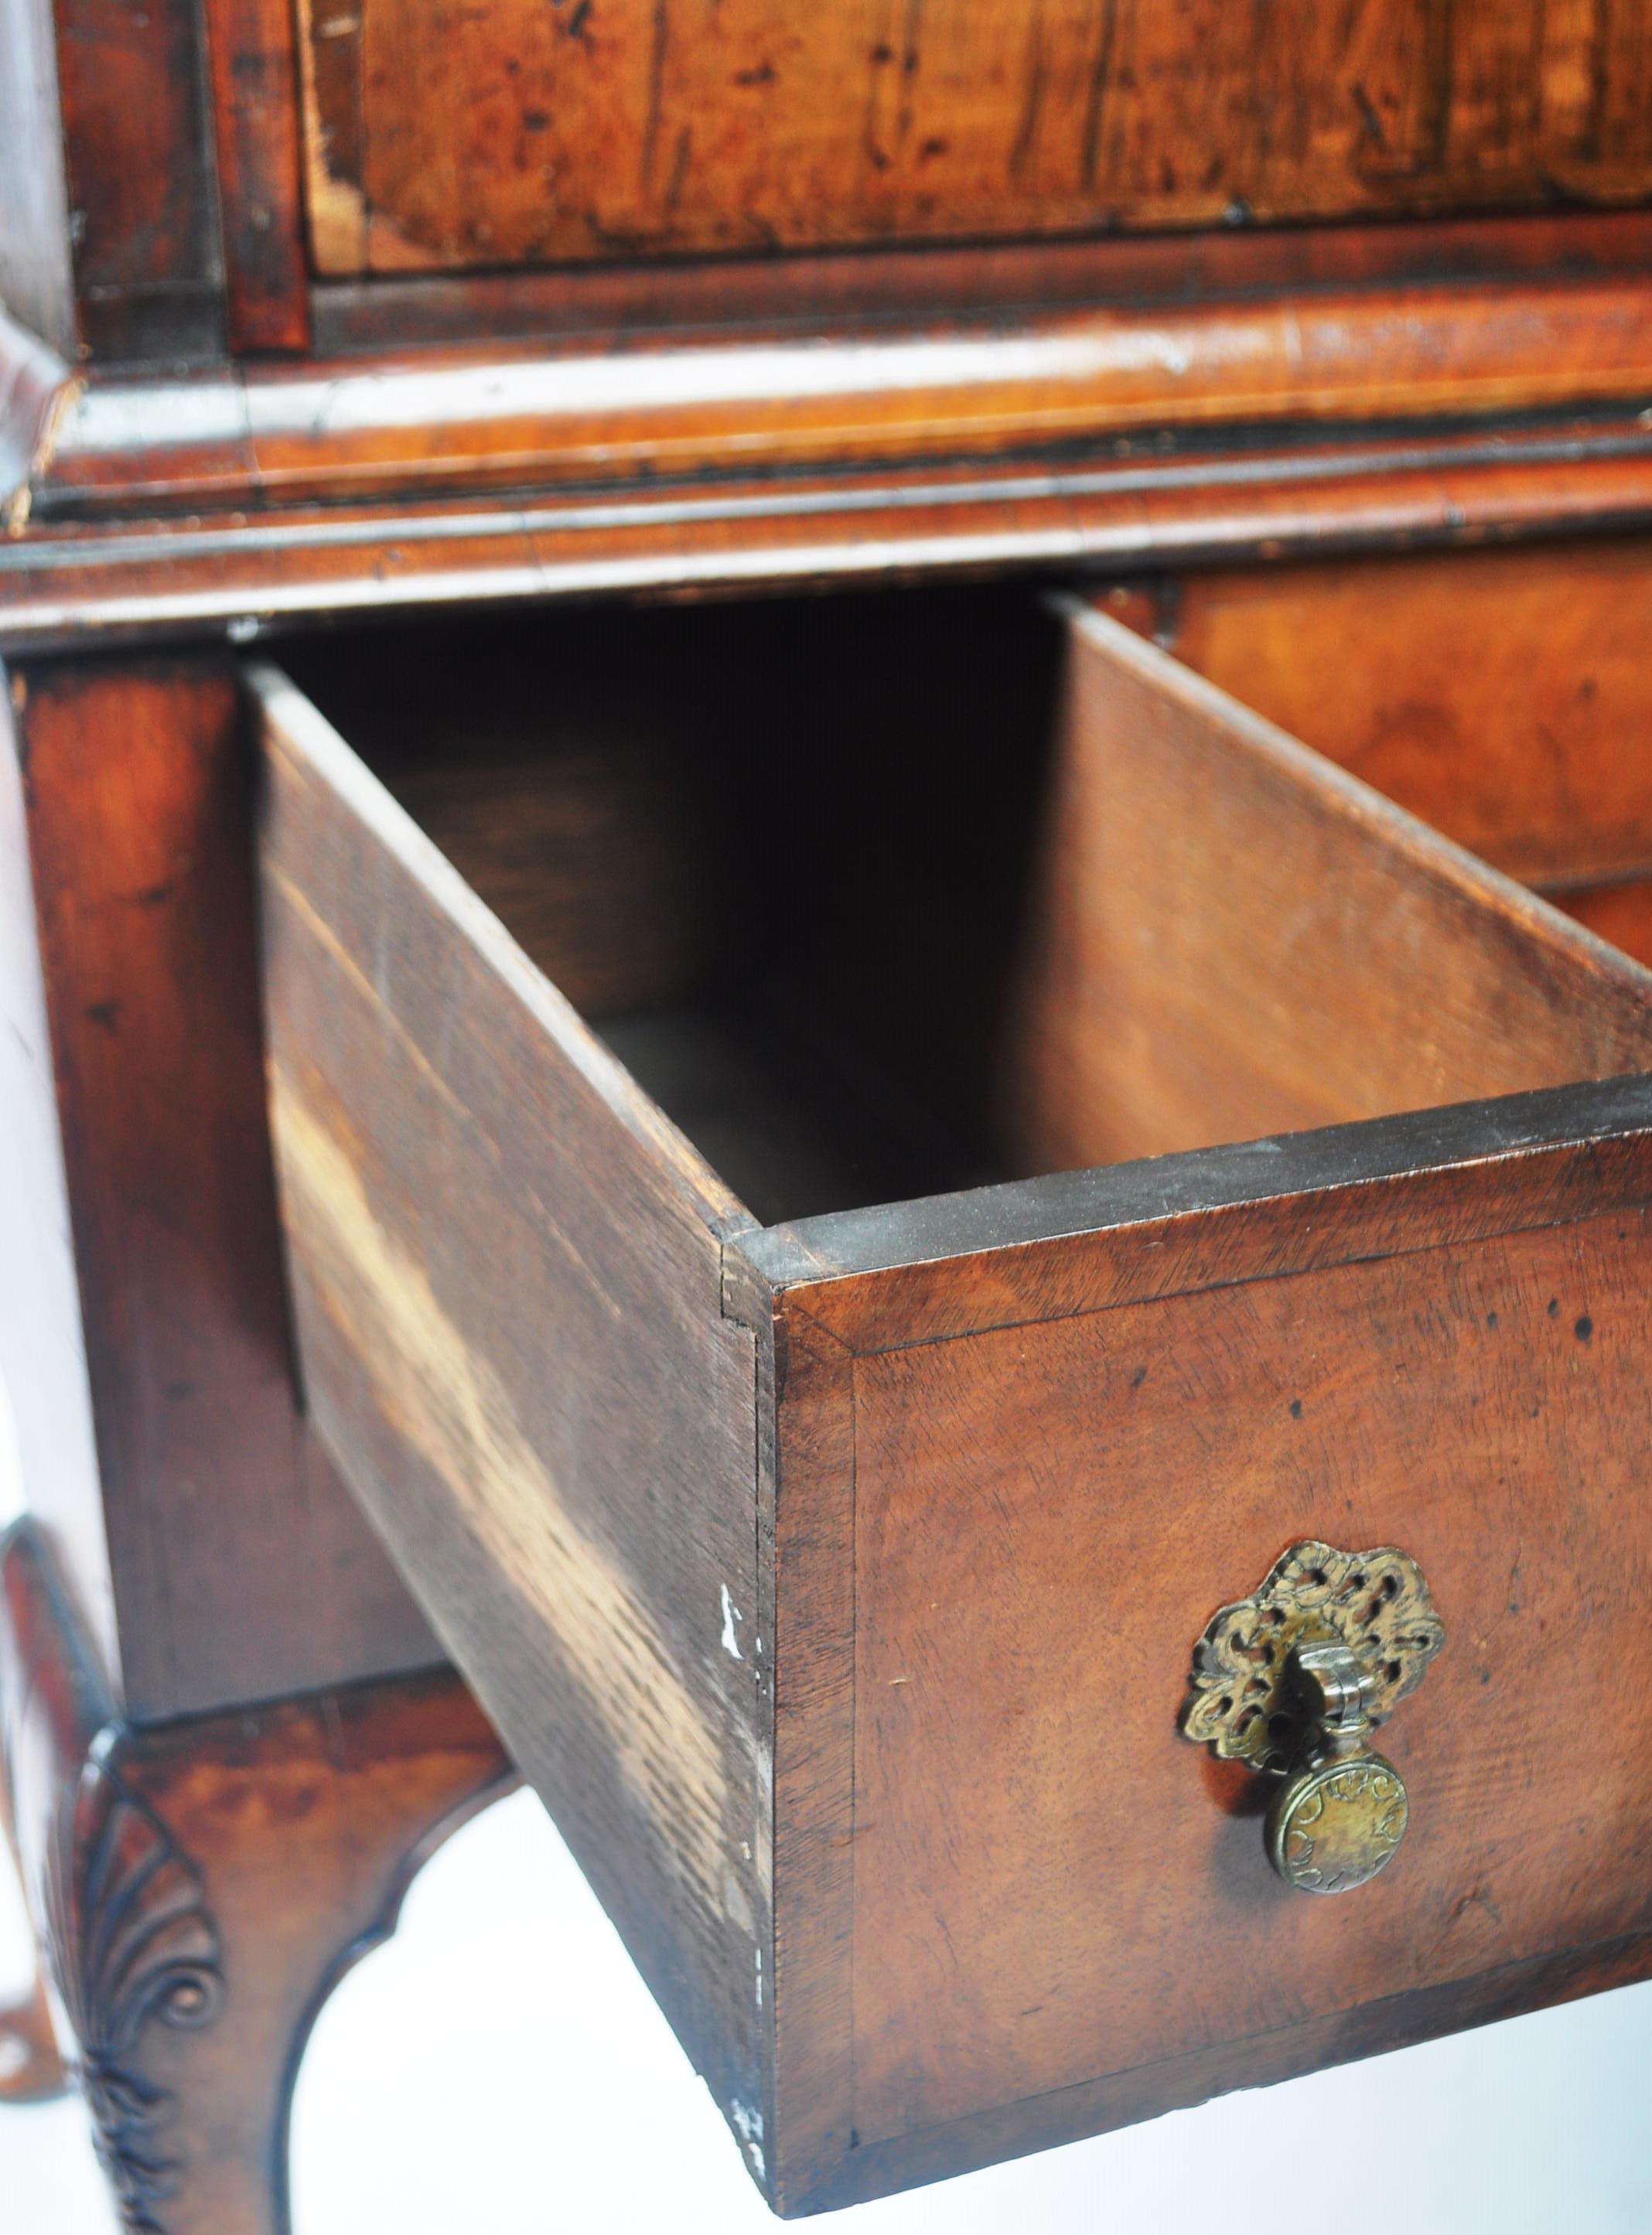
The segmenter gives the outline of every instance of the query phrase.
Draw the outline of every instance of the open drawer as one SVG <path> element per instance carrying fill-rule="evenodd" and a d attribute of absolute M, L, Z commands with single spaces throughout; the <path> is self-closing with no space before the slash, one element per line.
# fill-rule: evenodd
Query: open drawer
<path fill-rule="evenodd" d="M 1652 1542 L 1648 1307 L 1652 1270 L 1652 975 L 1101 613 L 1014 590 L 526 619 L 339 639 L 249 679 L 268 766 L 262 845 L 273 1115 L 306 1396 L 321 1433 L 592 1878 L 781 2210 L 815 2210 L 1652 1970 Z M 1409 1786 L 1411 1827 L 1390 1868 L 1335 1899 L 1310 1898 L 1271 1871 L 1260 1822 L 1268 1781 L 1186 1741 L 1177 1726 L 1201 1634 L 1298 1541 L 1405 1551 L 1426 1574 L 1446 1642 L 1384 1743 Z"/>

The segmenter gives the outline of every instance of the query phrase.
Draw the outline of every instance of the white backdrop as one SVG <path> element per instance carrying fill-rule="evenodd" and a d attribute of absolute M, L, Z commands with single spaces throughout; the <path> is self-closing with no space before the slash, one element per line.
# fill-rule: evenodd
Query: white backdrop
<path fill-rule="evenodd" d="M 294 2122 L 295 2235 L 757 2235 L 777 2227 L 750 2185 L 731 2140 L 538 1803 L 523 1793 L 487 1812 L 441 1852 L 414 1886 L 397 1937 L 353 1972 L 324 2011 L 300 2075 Z M 1528 2235 L 1586 2227 L 1592 2235 L 1645 2235 L 1652 2227 L 1652 1984 L 1216 2104 L 830 2219 L 835 2235 L 1000 2235 L 1006 2229 L 1139 2235 L 1274 2235 L 1287 2186 L 1292 2212 L 1347 2235 Z M 114 2226 L 77 2104 L 0 2111 L 0 2235 L 113 2235 Z M 26 1931 L 8 1868 L 0 1860 L 0 1997 L 25 1975 Z M 0 1522 L 16 1504 L 15 1455 L 0 1412 Z"/>

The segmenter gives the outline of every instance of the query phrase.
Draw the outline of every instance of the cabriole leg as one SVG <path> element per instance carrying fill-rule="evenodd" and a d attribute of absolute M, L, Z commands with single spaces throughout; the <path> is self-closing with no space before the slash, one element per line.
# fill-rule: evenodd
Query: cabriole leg
<path fill-rule="evenodd" d="M 100 1714 L 106 1705 L 47 1558 L 25 1524 L 0 1550 L 0 1695 L 12 1809 L 26 1887 L 53 1983 L 68 2062 L 87 2101 L 124 2227 L 138 2235 L 284 2235 L 288 2225 L 285 2130 L 298 2056 L 321 2002 L 351 1963 L 391 1931 L 406 1884 L 440 1838 L 514 1781 L 509 1762 L 461 1681 L 447 1671 L 363 1685 L 226 1714 L 134 1730 Z"/>

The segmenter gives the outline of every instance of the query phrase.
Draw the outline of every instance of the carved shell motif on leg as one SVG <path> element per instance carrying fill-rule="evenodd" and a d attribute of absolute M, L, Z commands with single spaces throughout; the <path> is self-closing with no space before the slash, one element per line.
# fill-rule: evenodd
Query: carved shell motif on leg
<path fill-rule="evenodd" d="M 207 1908 L 200 1871 L 181 1853 L 161 1820 L 125 1786 L 116 1772 L 95 1760 L 88 1765 L 59 1825 L 46 1899 L 56 1983 L 78 2046 L 76 2072 L 94 2120 L 97 2152 L 116 2194 L 123 2226 L 133 2235 L 166 2235 L 156 2210 L 174 2191 L 177 2166 L 166 2157 L 162 2133 L 172 2108 L 171 2098 L 143 2074 L 143 2037 L 153 2025 L 193 2029 L 210 2023 L 222 2006 L 225 1990 L 220 1937 Z"/>

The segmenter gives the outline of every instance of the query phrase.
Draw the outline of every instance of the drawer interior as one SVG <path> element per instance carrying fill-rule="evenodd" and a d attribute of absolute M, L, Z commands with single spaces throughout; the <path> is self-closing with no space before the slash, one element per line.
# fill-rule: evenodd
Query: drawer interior
<path fill-rule="evenodd" d="M 761 1219 L 974 1184 L 1006 1174 L 981 1108 L 1048 753 L 1059 632 L 1028 599 L 919 598 L 557 614 L 435 630 L 386 663 L 377 638 L 331 641 L 289 670 L 550 977 Z"/>
<path fill-rule="evenodd" d="M 1013 587 L 779 600 L 715 607 L 556 613 L 429 626 L 413 643 L 364 632 L 329 638 L 288 661 L 296 679 L 763 1223 L 1638 1068 L 1571 980 L 1579 966 L 1613 986 L 1613 967 L 1580 962 L 1557 921 L 1282 739 L 1166 744 L 1153 710 L 1090 688 L 1068 616 L 1031 591 Z"/>

